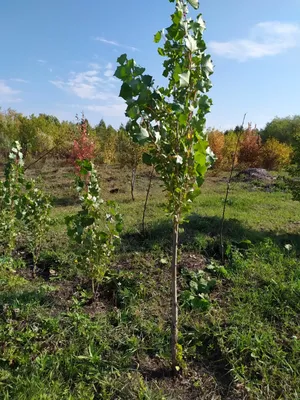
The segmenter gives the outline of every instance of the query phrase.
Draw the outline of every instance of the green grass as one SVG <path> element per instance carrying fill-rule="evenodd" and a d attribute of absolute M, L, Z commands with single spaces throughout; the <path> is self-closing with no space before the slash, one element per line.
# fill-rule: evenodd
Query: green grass
<path fill-rule="evenodd" d="M 145 238 L 141 234 L 142 210 L 149 173 L 147 169 L 140 171 L 137 181 L 135 202 L 130 201 L 130 171 L 116 167 L 102 166 L 98 169 L 104 198 L 118 200 L 126 227 L 118 254 L 100 289 L 96 300 L 92 300 L 89 285 L 83 274 L 78 274 L 74 255 L 69 247 L 63 218 L 79 208 L 74 192 L 71 171 L 66 167 L 47 165 L 40 172 L 42 187 L 54 197 L 53 217 L 55 221 L 45 244 L 40 265 L 40 277 L 32 281 L 29 270 L 30 258 L 15 261 L 13 271 L 6 268 L 6 261 L 2 258 L 0 282 L 0 399 L 75 399 L 267 399 L 298 399 L 300 395 L 300 274 L 299 253 L 300 204 L 291 200 L 290 194 L 275 185 L 271 187 L 248 183 L 233 183 L 227 208 L 225 226 L 226 256 L 226 272 L 218 268 L 220 255 L 218 238 L 225 190 L 225 175 L 209 175 L 181 235 L 180 266 L 179 280 L 181 292 L 189 290 L 189 283 L 185 269 L 191 272 L 202 270 L 205 281 L 215 280 L 216 284 L 206 295 L 211 307 L 194 309 L 180 297 L 180 342 L 183 354 L 182 375 L 174 379 L 169 375 L 170 305 L 170 258 L 171 226 L 164 213 L 164 197 L 158 179 L 154 179 L 146 220 L 147 230 Z M 292 244 L 292 251 L 285 248 L 285 244 Z M 37 171 L 29 171 L 29 175 L 36 176 Z M 118 192 L 113 194 L 109 191 L 116 188 Z M 215 268 L 206 269 L 212 262 Z"/>

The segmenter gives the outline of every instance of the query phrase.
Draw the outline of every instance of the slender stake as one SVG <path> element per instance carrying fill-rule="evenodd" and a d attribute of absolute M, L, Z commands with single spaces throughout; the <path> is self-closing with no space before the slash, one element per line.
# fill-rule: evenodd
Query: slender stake
<path fill-rule="evenodd" d="M 39 161 L 45 157 L 53 151 L 56 147 L 56 146 L 52 148 L 45 153 L 37 159 L 31 163 L 25 168 L 24 167 L 24 172 Z"/>
<path fill-rule="evenodd" d="M 132 166 L 132 170 L 131 185 L 131 193 L 132 201 L 135 201 L 134 192 L 135 185 L 136 175 L 136 166 L 134 166 L 133 168 Z"/>
<path fill-rule="evenodd" d="M 223 264 L 225 260 L 224 243 L 224 237 L 223 233 L 224 229 L 224 225 L 226 209 L 228 198 L 229 195 L 231 182 L 234 170 L 236 157 L 242 133 L 243 133 L 243 129 L 247 113 L 245 113 L 243 119 L 243 120 L 236 144 L 235 150 L 232 156 L 232 161 L 229 178 L 227 182 L 226 192 L 225 197 L 223 208 L 220 233 L 221 258 Z"/>
<path fill-rule="evenodd" d="M 146 196 L 144 204 L 143 212 L 142 223 L 142 233 L 144 237 L 145 235 L 145 219 L 147 206 L 148 204 L 149 196 L 152 184 L 152 181 L 154 173 L 154 167 L 153 165 L 151 172 L 147 189 Z"/>
<path fill-rule="evenodd" d="M 177 287 L 177 276 L 178 254 L 178 246 L 179 224 L 179 219 L 178 215 L 175 215 L 173 223 L 173 249 L 172 258 L 172 281 L 171 285 L 172 299 L 172 314 L 171 337 L 172 362 L 172 369 L 174 374 L 176 374 L 177 358 L 178 329 L 178 310 Z"/>

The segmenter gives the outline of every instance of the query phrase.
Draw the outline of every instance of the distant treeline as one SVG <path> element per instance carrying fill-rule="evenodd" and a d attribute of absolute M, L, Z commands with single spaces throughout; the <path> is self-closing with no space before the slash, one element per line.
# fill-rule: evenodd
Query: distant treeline
<path fill-rule="evenodd" d="M 261 131 L 250 125 L 245 129 L 238 126 L 231 130 L 223 131 L 208 129 L 208 139 L 212 149 L 218 158 L 214 168 L 228 169 L 234 156 L 236 165 L 247 166 L 264 167 L 268 169 L 280 169 L 290 164 L 293 151 L 293 146 L 300 134 L 300 116 L 277 118 L 267 124 Z M 72 150 L 73 145 L 79 134 L 78 125 L 80 121 L 74 122 L 64 121 L 60 122 L 56 116 L 44 114 L 26 116 L 11 109 L 0 111 L 0 162 L 8 156 L 12 144 L 16 139 L 20 142 L 25 156 L 28 162 L 44 155 L 67 160 Z M 122 125 L 116 130 L 110 125 L 106 125 L 103 119 L 96 126 L 92 126 L 86 121 L 88 134 L 94 142 L 95 146 L 96 162 L 112 164 L 117 163 L 127 164 L 131 166 L 140 162 L 142 152 L 140 148 L 131 141 L 126 133 L 126 128 Z"/>

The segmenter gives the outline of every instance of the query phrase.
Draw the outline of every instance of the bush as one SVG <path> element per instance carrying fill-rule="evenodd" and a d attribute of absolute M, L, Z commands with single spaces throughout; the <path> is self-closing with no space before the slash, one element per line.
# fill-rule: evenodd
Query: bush
<path fill-rule="evenodd" d="M 221 132 L 217 130 L 212 130 L 208 135 L 208 139 L 209 145 L 212 150 L 217 158 L 217 159 L 214 165 L 214 168 L 218 168 L 221 166 L 223 158 L 223 153 L 225 142 L 225 135 Z"/>
<path fill-rule="evenodd" d="M 235 166 L 238 162 L 238 151 L 236 154 L 236 148 L 238 140 L 238 136 L 236 133 L 232 131 L 225 135 L 224 148 L 223 146 L 221 168 L 225 170 L 227 170 L 231 168 L 233 157 L 235 157 L 234 162 Z"/>
<path fill-rule="evenodd" d="M 241 136 L 238 152 L 238 161 L 241 166 L 248 167 L 259 167 L 260 161 L 261 142 L 261 138 L 256 128 L 252 128 L 251 124 L 249 124 L 247 129 Z"/>
<path fill-rule="evenodd" d="M 262 148 L 261 155 L 261 163 L 263 167 L 269 170 L 278 170 L 289 165 L 290 164 L 293 151 L 291 146 L 280 142 L 273 138 L 271 138 L 266 141 Z"/>

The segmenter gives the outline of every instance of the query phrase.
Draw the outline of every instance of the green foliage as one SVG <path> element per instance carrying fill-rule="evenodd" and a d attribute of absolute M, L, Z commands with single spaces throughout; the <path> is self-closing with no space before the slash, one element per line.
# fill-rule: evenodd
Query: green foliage
<path fill-rule="evenodd" d="M 124 128 L 124 130 L 120 129 L 119 131 L 119 135 L 117 147 L 118 147 L 117 159 L 121 166 L 125 166 L 131 169 L 136 170 L 142 161 L 142 156 L 145 149 L 137 143 L 133 141 L 131 137 L 128 134 Z"/>
<path fill-rule="evenodd" d="M 49 198 L 40 190 L 35 187 L 35 182 L 26 180 L 24 176 L 23 161 L 23 154 L 19 143 L 15 142 L 12 147 L 8 162 L 5 169 L 5 178 L 4 182 L 0 182 L 0 227 L 1 243 L 5 255 L 10 257 L 16 248 L 16 243 L 18 235 L 23 234 L 25 242 L 33 256 L 34 265 L 33 269 L 34 275 L 44 239 L 50 224 L 50 213 L 51 207 Z"/>
<path fill-rule="evenodd" d="M 261 131 L 261 135 L 263 142 L 270 138 L 273 138 L 277 140 L 282 143 L 285 143 L 289 145 L 293 145 L 295 136 L 300 134 L 300 115 L 296 115 L 292 117 L 279 118 L 277 117 L 267 124 L 266 127 Z"/>
<path fill-rule="evenodd" d="M 185 269 L 182 273 L 186 286 L 181 293 L 180 296 L 183 307 L 191 309 L 206 311 L 210 306 L 209 294 L 216 285 L 216 280 L 209 277 L 207 273 L 203 270 L 193 271 Z"/>
<path fill-rule="evenodd" d="M 133 59 L 129 60 L 125 54 L 119 57 L 118 61 L 119 65 L 114 75 L 123 82 L 119 96 L 126 100 L 127 107 L 126 114 L 130 119 L 129 125 L 130 133 L 135 141 L 141 144 L 149 143 L 150 149 L 148 154 L 144 159 L 149 164 L 154 165 L 165 185 L 167 193 L 169 214 L 181 217 L 182 213 L 187 211 L 192 201 L 198 193 L 197 186 L 202 184 L 204 175 L 211 162 L 211 153 L 207 152 L 208 144 L 204 133 L 205 115 L 210 109 L 211 101 L 205 93 L 211 88 L 209 77 L 213 71 L 213 66 L 209 55 L 205 55 L 206 47 L 202 37 L 205 25 L 200 14 L 194 22 L 187 17 L 188 9 L 183 1 L 177 1 L 175 13 L 171 16 L 173 25 L 167 28 L 163 46 L 158 49 L 160 55 L 165 57 L 163 75 L 169 79 L 168 87 L 155 88 L 153 78 L 145 73 L 145 69 L 137 65 Z M 159 42 L 163 36 L 162 32 L 158 32 L 155 36 L 154 41 Z M 197 6 L 194 0 L 192 6 Z"/>
<path fill-rule="evenodd" d="M 122 217 L 117 211 L 115 202 L 110 201 L 104 202 L 100 195 L 100 189 L 96 171 L 92 163 L 89 160 L 77 161 L 80 168 L 79 174 L 76 179 L 77 190 L 81 204 L 81 210 L 75 215 L 66 217 L 66 222 L 68 230 L 68 235 L 74 245 L 74 250 L 78 257 L 79 266 L 82 270 L 92 281 L 92 285 L 93 293 L 95 290 L 95 283 L 101 283 L 108 268 L 116 245 L 120 239 L 119 235 L 123 228 Z"/>
<path fill-rule="evenodd" d="M 43 191 L 35 187 L 35 183 L 33 180 L 26 183 L 25 191 L 20 198 L 20 209 L 17 218 L 21 219 L 24 226 L 24 233 L 27 245 L 33 257 L 33 274 L 35 275 L 37 265 L 46 234 L 48 231 L 52 222 L 50 217 L 51 205 L 49 196 L 45 195 Z"/>
<path fill-rule="evenodd" d="M 295 141 L 293 147 L 293 152 L 292 165 L 289 169 L 289 171 L 292 177 L 289 181 L 289 187 L 292 192 L 294 201 L 295 200 L 300 201 L 300 133 L 295 136 Z"/>
<path fill-rule="evenodd" d="M 23 183 L 24 185 L 23 156 L 19 142 L 15 142 L 9 155 L 9 160 L 5 168 L 5 180 L 0 182 L 0 242 L 6 256 L 11 256 L 16 244 L 16 240 L 20 229 L 20 220 L 17 216 L 21 213 L 20 206 L 20 199 Z"/>

